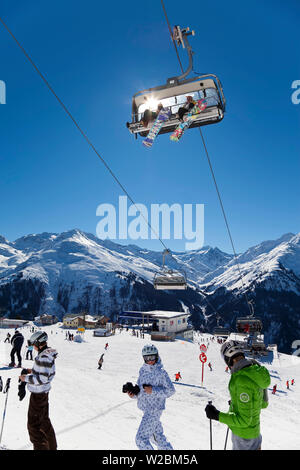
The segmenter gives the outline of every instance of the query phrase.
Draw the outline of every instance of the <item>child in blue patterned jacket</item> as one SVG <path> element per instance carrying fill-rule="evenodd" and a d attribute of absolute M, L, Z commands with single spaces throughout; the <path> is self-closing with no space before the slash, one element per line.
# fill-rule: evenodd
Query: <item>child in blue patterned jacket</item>
<path fill-rule="evenodd" d="M 156 347 L 153 345 L 145 345 L 142 350 L 142 354 L 145 362 L 139 372 L 137 384 L 140 389 L 138 395 L 128 392 L 128 395 L 132 398 L 137 398 L 137 402 L 138 408 L 144 412 L 136 437 L 136 441 L 137 447 L 141 450 L 154 450 L 150 440 L 153 441 L 159 450 L 172 450 L 172 447 L 165 437 L 160 419 L 162 413 L 165 408 L 165 400 L 175 393 L 175 389 L 167 373 L 164 369 Z"/>

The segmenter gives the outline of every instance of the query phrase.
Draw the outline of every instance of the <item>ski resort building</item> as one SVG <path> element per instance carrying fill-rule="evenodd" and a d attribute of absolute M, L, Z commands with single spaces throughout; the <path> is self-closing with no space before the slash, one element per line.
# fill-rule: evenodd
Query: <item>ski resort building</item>
<path fill-rule="evenodd" d="M 34 318 L 35 323 L 38 325 L 52 325 L 58 322 L 58 318 L 54 315 L 49 315 L 45 314 Z"/>
<path fill-rule="evenodd" d="M 151 340 L 171 341 L 177 339 L 175 338 L 189 340 L 193 339 L 193 328 L 188 323 L 189 314 L 185 312 L 177 312 L 156 310 L 147 312 L 131 311 L 122 312 L 119 316 L 118 322 L 129 325 L 138 325 L 151 334 Z"/>
<path fill-rule="evenodd" d="M 87 329 L 91 329 L 96 328 L 97 323 L 97 319 L 96 318 L 89 315 L 84 316 L 82 315 L 68 315 L 63 318 L 63 323 L 64 327 L 70 329 L 74 328 L 83 327 Z"/>
<path fill-rule="evenodd" d="M 25 326 L 28 322 L 28 320 L 15 319 L 1 318 L 0 319 L 0 328 L 19 328 Z"/>
<path fill-rule="evenodd" d="M 109 322 L 109 318 L 103 315 L 96 316 L 86 315 L 71 314 L 67 314 L 63 319 L 63 324 L 64 328 L 72 329 L 75 328 L 83 327 L 87 329 L 94 329 L 98 327 L 106 327 L 107 323 Z"/>

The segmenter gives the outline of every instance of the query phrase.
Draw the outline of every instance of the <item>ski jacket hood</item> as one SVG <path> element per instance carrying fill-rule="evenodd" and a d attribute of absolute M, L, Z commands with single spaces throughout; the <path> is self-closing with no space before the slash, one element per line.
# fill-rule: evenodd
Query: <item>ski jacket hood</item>
<path fill-rule="evenodd" d="M 242 359 L 233 366 L 231 370 L 231 374 L 237 373 L 238 371 L 243 370 L 243 374 L 255 383 L 258 387 L 263 388 L 267 388 L 270 383 L 270 376 L 268 370 L 264 367 L 261 366 L 258 362 L 254 360 Z"/>
<path fill-rule="evenodd" d="M 164 410 L 166 398 L 172 396 L 175 392 L 175 388 L 163 366 L 160 357 L 154 365 L 147 364 L 145 363 L 140 369 L 137 384 L 140 388 L 140 392 L 137 396 L 138 404 L 137 402 L 139 408 L 144 411 Z M 148 394 L 144 391 L 143 384 L 152 385 L 152 393 Z"/>

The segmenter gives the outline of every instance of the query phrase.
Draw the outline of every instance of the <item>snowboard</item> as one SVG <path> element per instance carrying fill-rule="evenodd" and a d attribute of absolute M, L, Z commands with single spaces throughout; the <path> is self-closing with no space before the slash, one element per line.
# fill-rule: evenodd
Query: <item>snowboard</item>
<path fill-rule="evenodd" d="M 176 142 L 180 139 L 187 128 L 191 125 L 193 121 L 199 113 L 203 111 L 207 106 L 207 103 L 205 99 L 200 99 L 202 100 L 198 100 L 194 106 L 187 115 L 183 118 L 184 120 L 183 122 L 179 124 L 170 137 L 170 140 Z"/>
<path fill-rule="evenodd" d="M 166 108 L 162 108 L 158 115 L 147 136 L 143 141 L 143 145 L 147 147 L 151 147 L 163 124 L 163 123 L 169 119 L 171 115 L 171 111 L 170 110 Z"/>

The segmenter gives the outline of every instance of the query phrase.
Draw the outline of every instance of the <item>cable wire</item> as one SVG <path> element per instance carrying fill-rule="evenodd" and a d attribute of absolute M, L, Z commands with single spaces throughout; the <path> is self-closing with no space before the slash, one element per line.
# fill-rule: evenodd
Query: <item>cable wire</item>
<path fill-rule="evenodd" d="M 252 311 L 250 304 L 245 288 L 243 276 L 239 263 L 237 260 L 237 254 L 235 248 L 228 221 L 219 189 L 216 179 L 214 171 L 212 165 L 204 138 L 201 128 L 199 126 L 199 130 L 202 141 L 207 159 L 210 169 L 216 190 L 221 208 L 228 233 L 234 256 L 239 273 L 245 297 L 249 310 L 251 315 Z"/>
<path fill-rule="evenodd" d="M 165 7 L 164 2 L 165 1 L 161 0 L 161 2 L 164 13 L 169 30 L 170 34 L 175 50 L 179 64 L 180 64 L 181 72 L 184 73 L 184 71 L 180 58 L 177 47 L 176 43 L 173 37 L 172 31 Z"/>
<path fill-rule="evenodd" d="M 58 96 L 44 75 L 40 70 L 9 28 L 0 16 L 0 21 L 13 39 L 16 43 L 22 52 L 38 74 L 65 112 L 67 114 L 88 144 L 90 147 L 99 158 L 111 175 L 116 182 L 120 187 L 137 210 L 139 210 L 135 202 L 113 171 L 111 169 L 107 163 L 99 153 L 84 131 L 82 129 L 77 121 L 63 102 Z M 168 248 L 141 212 L 142 219 L 143 218 L 152 232 L 157 238 L 165 249 Z"/>
<path fill-rule="evenodd" d="M 245 288 L 243 277 L 243 275 L 241 271 L 240 266 L 237 260 L 237 256 L 231 233 L 228 222 L 226 214 L 220 193 L 215 176 L 211 161 L 204 138 L 203 134 L 199 126 L 199 130 L 207 158 L 214 183 L 217 193 L 223 215 L 227 229 L 235 259 L 238 269 L 243 289 L 246 302 L 249 309 L 250 315 L 253 313 Z M 170 25 L 165 6 L 163 0 L 161 1 L 165 16 L 176 52 L 182 72 L 183 72 L 182 64 L 181 63 L 176 45 L 173 38 Z"/>

